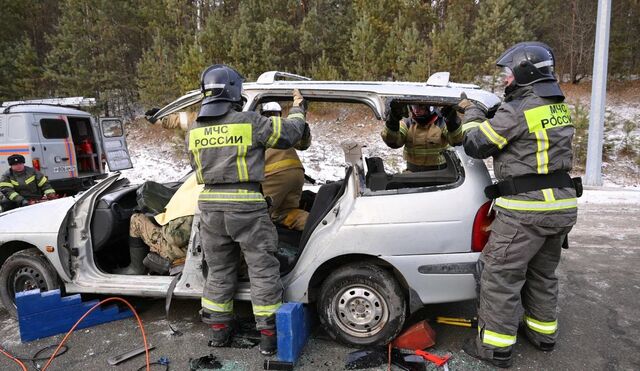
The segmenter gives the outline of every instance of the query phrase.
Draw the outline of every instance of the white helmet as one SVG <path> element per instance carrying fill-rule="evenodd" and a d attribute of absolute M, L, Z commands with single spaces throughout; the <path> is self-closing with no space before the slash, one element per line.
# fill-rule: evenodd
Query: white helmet
<path fill-rule="evenodd" d="M 261 111 L 262 113 L 267 112 L 281 112 L 282 110 L 281 106 L 276 102 L 269 102 L 264 104 L 263 103 Z"/>

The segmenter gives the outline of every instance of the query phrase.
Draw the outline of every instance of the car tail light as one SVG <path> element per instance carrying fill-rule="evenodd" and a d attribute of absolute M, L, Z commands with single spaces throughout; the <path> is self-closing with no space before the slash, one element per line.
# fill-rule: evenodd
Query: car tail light
<path fill-rule="evenodd" d="M 487 243 L 490 233 L 490 226 L 496 213 L 492 210 L 490 211 L 491 207 L 491 203 L 490 201 L 483 204 L 478 210 L 475 217 L 473 225 L 471 247 L 472 251 L 477 252 L 481 252 Z"/>
<path fill-rule="evenodd" d="M 41 171 L 41 168 L 39 159 L 35 158 L 37 159 L 32 159 L 32 164 L 34 169 L 38 171 Z"/>

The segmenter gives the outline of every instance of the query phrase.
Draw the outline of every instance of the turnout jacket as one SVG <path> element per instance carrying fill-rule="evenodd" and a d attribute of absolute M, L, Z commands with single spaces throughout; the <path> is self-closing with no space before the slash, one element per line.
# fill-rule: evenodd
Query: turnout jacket
<path fill-rule="evenodd" d="M 572 142 L 574 128 L 567 104 L 563 103 L 564 97 L 543 98 L 535 94 L 533 86 L 519 87 L 507 96 L 492 119 L 487 119 L 484 112 L 474 105 L 466 109 L 462 127 L 464 137 L 463 144 L 466 153 L 471 157 L 482 159 L 493 156 L 494 172 L 497 179 L 502 180 L 523 175 L 540 174 L 547 174 L 559 171 L 569 172 L 572 167 Z M 577 215 L 577 200 L 574 188 L 549 188 L 508 196 L 498 197 L 495 202 L 495 207 L 501 212 L 518 219 L 522 222 L 545 226 L 569 226 L 575 224 Z"/>
<path fill-rule="evenodd" d="M 275 116 L 266 117 L 254 112 L 240 112 L 232 110 L 224 115 L 202 122 L 196 121 L 188 135 L 188 145 L 191 163 L 195 170 L 198 183 L 206 185 L 199 197 L 200 209 L 227 211 L 249 211 L 267 207 L 264 197 L 260 191 L 260 182 L 264 181 L 265 165 L 265 148 L 288 149 L 301 140 L 306 125 L 304 112 L 299 107 L 292 107 L 287 118 Z"/>
<path fill-rule="evenodd" d="M 293 148 L 285 149 L 285 150 L 270 148 L 266 149 L 265 156 L 265 176 L 269 176 L 285 170 L 298 168 L 304 170 L 303 165 L 296 151 L 297 150 L 303 151 L 309 148 L 311 144 L 311 134 L 309 130 L 305 130 L 302 138 Z"/>
<path fill-rule="evenodd" d="M 19 173 L 15 172 L 10 169 L 5 172 L 0 180 L 0 189 L 5 196 L 10 200 L 20 204 L 24 200 L 39 199 L 47 195 L 56 193 L 50 185 L 46 176 L 31 167 L 25 166 L 24 171 Z"/>
<path fill-rule="evenodd" d="M 386 125 L 381 134 L 383 140 L 390 148 L 399 148 L 404 146 L 403 157 L 408 163 L 419 166 L 434 166 L 446 164 L 446 160 L 442 153 L 450 145 L 459 145 L 462 140 L 462 131 L 460 127 L 453 132 L 449 133 L 446 126 L 445 119 L 439 115 L 434 115 L 430 122 L 423 125 L 410 118 L 404 118 L 400 122 L 398 131 L 391 131 Z"/>

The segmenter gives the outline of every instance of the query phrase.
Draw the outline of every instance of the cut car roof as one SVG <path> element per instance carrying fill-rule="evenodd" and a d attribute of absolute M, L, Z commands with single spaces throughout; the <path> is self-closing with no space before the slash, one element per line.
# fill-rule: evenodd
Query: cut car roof
<path fill-rule="evenodd" d="M 420 82 L 354 81 L 319 81 L 309 80 L 300 76 L 271 71 L 265 73 L 255 82 L 243 83 L 243 94 L 253 105 L 244 109 L 253 109 L 256 102 L 268 97 L 286 97 L 290 99 L 293 89 L 299 89 L 303 95 L 310 101 L 317 100 L 358 101 L 366 103 L 377 111 L 380 116 L 385 117 L 389 100 L 412 101 L 421 101 L 429 103 L 447 105 L 455 104 L 459 101 L 461 93 L 466 93 L 467 97 L 483 105 L 489 110 L 500 104 L 500 100 L 495 94 L 481 89 L 477 85 L 452 83 L 448 81 L 448 73 L 435 74 L 425 83 Z M 193 90 L 180 98 L 164 107 L 149 119 L 152 123 L 171 113 L 181 110 L 202 100 L 202 95 L 199 90 Z M 274 80 L 279 76 L 299 78 L 301 80 Z"/>

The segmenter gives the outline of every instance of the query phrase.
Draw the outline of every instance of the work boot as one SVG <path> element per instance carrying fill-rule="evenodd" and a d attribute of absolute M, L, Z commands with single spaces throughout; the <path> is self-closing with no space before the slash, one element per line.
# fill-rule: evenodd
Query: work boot
<path fill-rule="evenodd" d="M 527 328 L 525 324 L 520 324 L 519 328 L 519 332 L 524 335 L 527 340 L 536 348 L 541 351 L 545 352 L 549 352 L 553 351 L 555 346 L 555 342 L 541 342 L 535 339 L 535 338 L 531 333 L 531 331 Z"/>
<path fill-rule="evenodd" d="M 478 350 L 476 343 L 476 338 L 475 337 L 466 340 L 463 346 L 463 351 L 469 355 L 475 358 L 486 361 L 497 367 L 502 368 L 508 368 L 512 366 L 511 351 L 493 351 L 493 357 L 488 357 L 481 354 Z"/>
<path fill-rule="evenodd" d="M 269 356 L 275 354 L 277 350 L 277 340 L 276 331 L 274 330 L 262 329 L 264 330 L 260 330 L 261 336 L 261 340 L 259 345 L 260 353 L 264 355 L 268 355 Z"/>
<path fill-rule="evenodd" d="M 219 324 L 211 324 L 210 327 L 212 331 L 212 334 L 209 342 L 209 346 L 214 347 L 224 347 L 228 345 L 231 341 L 234 329 L 232 325 L 228 324 L 221 323 Z"/>
<path fill-rule="evenodd" d="M 145 244 L 141 238 L 129 237 L 129 245 L 130 263 L 127 267 L 114 270 L 114 274 L 127 275 L 143 275 L 146 271 L 146 267 L 142 264 L 145 257 L 149 252 L 149 247 Z"/>

